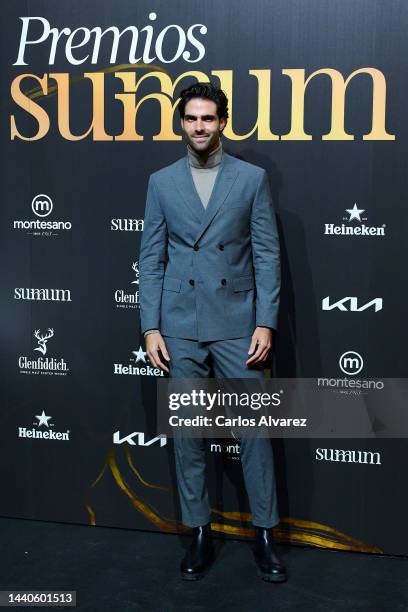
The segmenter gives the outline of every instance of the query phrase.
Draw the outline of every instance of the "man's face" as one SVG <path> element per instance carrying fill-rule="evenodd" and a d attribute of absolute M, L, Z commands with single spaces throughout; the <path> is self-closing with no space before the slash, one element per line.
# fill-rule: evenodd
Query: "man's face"
<path fill-rule="evenodd" d="M 181 120 L 181 126 L 185 133 L 185 138 L 192 148 L 199 153 L 208 153 L 218 146 L 220 134 L 226 125 L 226 119 L 219 119 L 217 113 L 217 107 L 215 102 L 201 98 L 193 98 L 186 103 L 185 110 L 185 116 Z"/>

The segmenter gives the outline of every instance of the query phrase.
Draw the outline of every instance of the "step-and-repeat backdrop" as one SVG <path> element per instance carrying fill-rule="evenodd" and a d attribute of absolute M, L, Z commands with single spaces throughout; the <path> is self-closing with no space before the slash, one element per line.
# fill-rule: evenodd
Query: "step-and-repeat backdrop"
<path fill-rule="evenodd" d="M 15 1 L 2 6 L 1 67 L 2 80 L 1 163 L 1 325 L 2 370 L 0 515 L 182 533 L 171 440 L 156 431 L 156 384 L 161 375 L 149 362 L 140 333 L 138 263 L 148 176 L 186 154 L 176 106 L 180 90 L 194 82 L 212 80 L 228 94 L 230 117 L 222 139 L 226 152 L 267 169 L 278 218 L 282 253 L 282 295 L 273 374 L 283 377 L 327 377 L 335 388 L 352 379 L 362 383 L 406 376 L 406 309 L 407 87 L 406 72 L 408 5 L 404 1 L 333 0 L 276 0 L 205 2 L 105 0 Z M 275 532 L 280 541 L 378 553 L 408 554 L 406 519 L 408 450 L 406 439 L 273 439 L 281 521 Z M 239 446 L 231 440 L 207 441 L 209 485 L 215 530 L 227 536 L 251 538 L 251 517 L 241 473 Z"/>

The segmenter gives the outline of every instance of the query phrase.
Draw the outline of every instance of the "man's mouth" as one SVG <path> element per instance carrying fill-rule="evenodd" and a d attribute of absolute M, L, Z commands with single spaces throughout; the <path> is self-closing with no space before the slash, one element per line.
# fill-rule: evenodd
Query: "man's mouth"
<path fill-rule="evenodd" d="M 193 137 L 195 140 L 200 141 L 206 140 L 209 137 L 204 135 L 202 136 L 197 136 Z"/>

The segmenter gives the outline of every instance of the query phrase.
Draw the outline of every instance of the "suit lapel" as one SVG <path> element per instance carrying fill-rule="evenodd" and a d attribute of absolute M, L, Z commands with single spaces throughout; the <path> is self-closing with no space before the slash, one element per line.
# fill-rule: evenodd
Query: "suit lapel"
<path fill-rule="evenodd" d="M 177 175 L 173 177 L 175 183 L 189 209 L 197 220 L 199 227 L 195 235 L 195 242 L 197 242 L 206 229 L 225 200 L 229 193 L 234 182 L 238 176 L 238 172 L 234 168 L 233 157 L 224 152 L 221 158 L 220 166 L 206 210 L 204 207 L 196 189 L 189 164 L 188 155 L 180 159 Z"/>

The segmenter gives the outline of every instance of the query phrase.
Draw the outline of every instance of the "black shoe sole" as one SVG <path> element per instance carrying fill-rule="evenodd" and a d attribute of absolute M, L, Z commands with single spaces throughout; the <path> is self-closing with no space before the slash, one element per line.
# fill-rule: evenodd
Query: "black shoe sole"
<path fill-rule="evenodd" d="M 201 579 L 205 576 L 207 572 L 203 572 L 194 574 L 181 573 L 181 576 L 182 580 L 191 581 L 196 581 Z"/>
<path fill-rule="evenodd" d="M 262 578 L 262 580 L 269 582 L 279 583 L 287 581 L 288 577 L 284 574 L 269 574 L 264 572 L 260 570 L 258 570 L 258 576 Z"/>
<path fill-rule="evenodd" d="M 215 555 L 214 550 L 211 555 L 210 561 L 209 564 L 203 571 L 194 573 L 189 573 L 181 571 L 181 578 L 184 580 L 190 581 L 194 581 L 199 580 L 205 577 L 206 575 L 210 570 L 215 560 Z"/>

